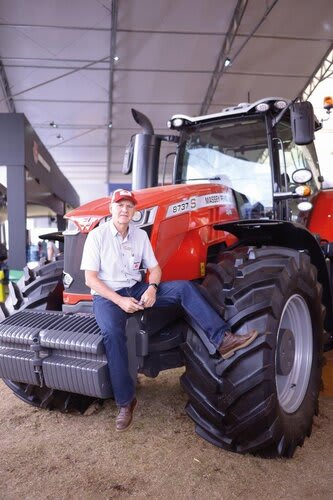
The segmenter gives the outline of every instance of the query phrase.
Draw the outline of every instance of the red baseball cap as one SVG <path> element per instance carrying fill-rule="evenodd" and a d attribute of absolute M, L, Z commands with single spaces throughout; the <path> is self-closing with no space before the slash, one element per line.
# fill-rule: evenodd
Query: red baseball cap
<path fill-rule="evenodd" d="M 137 204 L 137 201 L 132 192 L 127 190 L 122 189 L 118 189 L 113 192 L 111 200 L 111 203 L 117 203 L 123 199 L 126 199 L 130 201 L 135 205 Z"/>

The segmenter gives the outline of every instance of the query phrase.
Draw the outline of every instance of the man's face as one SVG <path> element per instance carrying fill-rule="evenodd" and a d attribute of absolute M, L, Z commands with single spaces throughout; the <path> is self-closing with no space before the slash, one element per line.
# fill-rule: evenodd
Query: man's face
<path fill-rule="evenodd" d="M 131 220 L 134 214 L 135 210 L 135 206 L 131 201 L 124 199 L 122 200 L 121 200 L 117 203 L 112 203 L 112 217 L 114 221 L 120 224 L 128 224 Z"/>

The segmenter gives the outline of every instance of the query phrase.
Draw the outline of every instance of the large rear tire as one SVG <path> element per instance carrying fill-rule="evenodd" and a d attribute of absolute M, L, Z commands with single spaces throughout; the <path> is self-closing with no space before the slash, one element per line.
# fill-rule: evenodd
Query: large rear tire
<path fill-rule="evenodd" d="M 317 272 L 306 253 L 278 247 L 255 249 L 244 248 L 224 254 L 218 264 L 210 265 L 203 286 L 220 311 L 223 306 L 225 317 L 230 323 L 234 332 L 240 334 L 255 328 L 261 333 L 254 342 L 225 361 L 217 355 L 211 357 L 195 332 L 191 334 L 184 348 L 186 369 L 181 382 L 189 397 L 187 412 L 194 421 L 199 435 L 216 445 L 234 452 L 258 454 L 269 457 L 293 457 L 296 447 L 303 444 L 305 437 L 311 434 L 313 416 L 318 412 L 318 399 L 321 383 L 324 308 L 321 302 L 321 286 L 317 280 Z"/>

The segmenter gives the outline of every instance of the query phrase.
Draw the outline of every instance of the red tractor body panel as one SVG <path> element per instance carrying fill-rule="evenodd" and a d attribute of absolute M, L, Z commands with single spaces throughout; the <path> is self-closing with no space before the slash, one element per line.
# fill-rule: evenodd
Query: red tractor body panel
<path fill-rule="evenodd" d="M 321 240 L 333 241 L 333 189 L 320 191 L 313 202 L 313 209 L 311 210 L 309 219 L 307 224 L 307 228 L 313 233 L 319 234 Z"/>

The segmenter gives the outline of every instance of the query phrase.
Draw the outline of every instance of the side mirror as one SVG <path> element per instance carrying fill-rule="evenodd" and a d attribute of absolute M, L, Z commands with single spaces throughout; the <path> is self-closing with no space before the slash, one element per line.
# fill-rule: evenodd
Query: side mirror
<path fill-rule="evenodd" d="M 315 122 L 313 109 L 312 104 L 308 101 L 304 102 L 299 102 L 292 105 L 290 109 L 291 125 L 294 143 L 298 145 L 303 145 L 310 144 L 314 139 Z"/>
<path fill-rule="evenodd" d="M 312 171 L 304 168 L 303 168 L 295 170 L 292 174 L 292 179 L 295 184 L 306 184 L 306 183 L 311 181 L 313 177 Z"/>
<path fill-rule="evenodd" d="M 122 173 L 126 175 L 129 175 L 132 171 L 133 162 L 134 142 L 133 137 L 135 136 L 132 136 L 129 142 L 126 147 L 124 157 L 122 169 Z"/>

